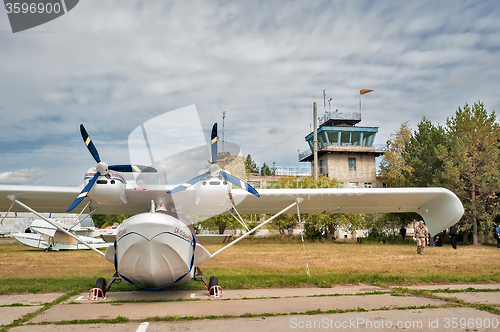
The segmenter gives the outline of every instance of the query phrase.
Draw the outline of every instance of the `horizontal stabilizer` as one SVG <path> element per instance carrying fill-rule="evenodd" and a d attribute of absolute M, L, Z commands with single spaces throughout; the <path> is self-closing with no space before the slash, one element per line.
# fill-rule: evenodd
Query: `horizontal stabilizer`
<path fill-rule="evenodd" d="M 44 220 L 37 219 L 32 222 L 32 223 L 30 227 L 32 230 L 39 234 L 41 234 L 50 237 L 54 237 L 55 234 L 57 230 L 57 228 L 53 226 Z"/>

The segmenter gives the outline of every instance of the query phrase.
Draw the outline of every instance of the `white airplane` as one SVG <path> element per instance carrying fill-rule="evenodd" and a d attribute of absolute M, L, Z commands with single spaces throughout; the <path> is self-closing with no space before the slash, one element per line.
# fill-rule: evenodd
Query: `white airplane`
<path fill-rule="evenodd" d="M 97 163 L 94 171 L 86 174 L 86 184 L 82 192 L 73 187 L 14 186 L 0 185 L 0 211 L 5 211 L 15 205 L 20 209 L 32 212 L 64 233 L 103 256 L 115 266 L 115 274 L 108 283 L 101 277 L 95 285 L 105 293 L 116 279 L 121 279 L 145 289 L 160 289 L 182 281 L 188 281 L 196 277 L 202 278 L 211 294 L 218 281 L 214 276 L 207 282 L 199 269 L 201 265 L 283 213 L 297 213 L 300 220 L 300 213 L 346 213 L 415 212 L 422 216 L 431 234 L 436 234 L 459 221 L 464 211 L 460 200 L 449 190 L 442 188 L 304 189 L 262 189 L 258 191 L 221 168 L 216 164 L 217 152 L 217 128 L 215 123 L 211 136 L 212 158 L 210 167 L 194 178 L 178 186 L 156 185 L 141 187 L 128 183 L 118 174 L 111 172 L 156 172 L 155 168 L 149 166 L 127 165 L 110 166 L 101 160 L 95 147 L 82 124 L 81 132 L 84 142 Z M 119 226 L 114 243 L 108 246 L 105 254 L 80 241 L 78 237 L 41 216 L 40 212 L 61 212 L 72 210 L 84 199 L 89 200 L 83 210 L 105 214 L 125 214 L 134 215 Z M 268 214 L 273 216 L 214 253 L 210 253 L 199 243 L 191 225 L 184 215 L 216 215 L 226 211 L 237 212 L 241 214 Z M 232 184 L 244 189 L 232 189 Z"/>
<path fill-rule="evenodd" d="M 115 230 L 99 229 L 95 227 L 83 227 L 77 224 L 67 225 L 58 220 L 49 218 L 57 227 L 46 221 L 41 219 L 35 219 L 30 226 L 31 233 L 14 232 L 12 236 L 21 244 L 32 247 L 47 250 L 57 251 L 62 250 L 71 250 L 90 249 L 86 246 L 81 244 L 81 242 L 88 244 L 97 249 L 105 249 L 110 245 L 102 239 L 102 235 L 116 234 Z M 64 229 L 77 237 L 79 241 L 58 230 L 58 227 Z"/>

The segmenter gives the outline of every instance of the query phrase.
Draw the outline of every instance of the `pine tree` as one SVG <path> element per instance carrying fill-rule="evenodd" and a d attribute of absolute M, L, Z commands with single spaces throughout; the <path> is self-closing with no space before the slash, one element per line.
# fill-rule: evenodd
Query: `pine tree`
<path fill-rule="evenodd" d="M 260 173 L 260 174 L 264 176 L 268 176 L 271 175 L 271 170 L 268 165 L 264 162 L 261 168 Z"/>
<path fill-rule="evenodd" d="M 401 171 L 404 177 L 408 186 L 423 187 L 441 186 L 441 174 L 443 171 L 443 163 L 438 154 L 438 146 L 443 146 L 447 144 L 447 139 L 445 131 L 442 126 L 434 126 L 429 120 L 424 117 L 418 125 L 416 130 L 411 136 L 409 140 L 406 144 L 402 152 L 404 164 L 408 165 L 408 169 Z"/>
<path fill-rule="evenodd" d="M 454 191 L 463 203 L 465 211 L 465 219 L 471 221 L 472 225 L 473 244 L 478 244 L 478 218 L 485 221 L 485 242 L 487 242 L 488 222 L 497 208 L 498 198 L 495 193 L 500 190 L 499 155 L 499 127 L 496 121 L 496 116 L 494 112 L 488 113 L 481 102 L 477 102 L 471 108 L 467 103 L 463 109 L 459 108 L 451 119 L 447 119 L 447 131 L 449 146 L 440 146 L 438 154 L 444 165 L 443 178 L 446 182 L 448 187 Z"/>
<path fill-rule="evenodd" d="M 249 153 L 245 159 L 245 169 L 247 174 L 259 173 L 259 169 L 256 164 L 254 160 L 252 158 L 250 154 Z"/>

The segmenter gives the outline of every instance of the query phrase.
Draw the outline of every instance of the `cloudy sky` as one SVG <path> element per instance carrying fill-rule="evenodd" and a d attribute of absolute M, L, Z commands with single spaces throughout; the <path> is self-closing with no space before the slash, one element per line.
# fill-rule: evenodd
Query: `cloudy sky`
<path fill-rule="evenodd" d="M 103 160 L 115 164 L 128 163 L 127 137 L 139 125 L 168 111 L 195 104 L 207 139 L 213 122 L 221 123 L 222 111 L 226 111 L 225 139 L 240 145 L 243 154 L 252 154 L 258 163 L 267 162 L 282 167 L 308 167 L 298 161 L 297 152 L 308 149 L 304 140 L 312 120 L 312 105 L 316 100 L 321 115 L 323 108 L 323 89 L 332 100 L 331 107 L 342 112 L 358 111 L 360 88 L 368 88 L 376 90 L 363 97 L 361 125 L 380 127 L 375 143 L 382 144 L 406 120 L 414 128 L 424 115 L 434 123 L 443 124 L 458 108 L 481 100 L 488 110 L 498 110 L 500 105 L 500 1 L 209 1 L 112 1 L 82 0 L 72 11 L 55 20 L 24 32 L 12 34 L 6 12 L 0 10 L 0 183 L 25 183 L 41 185 L 80 186 L 86 169 L 96 165 L 82 142 L 79 132 L 79 123 L 84 123 L 95 143 Z"/>

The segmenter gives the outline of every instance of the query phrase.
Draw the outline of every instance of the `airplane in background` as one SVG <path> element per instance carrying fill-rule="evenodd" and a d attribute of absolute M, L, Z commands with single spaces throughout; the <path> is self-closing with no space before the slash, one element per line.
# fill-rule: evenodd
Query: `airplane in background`
<path fill-rule="evenodd" d="M 0 185 L 0 212 L 14 205 L 19 209 L 26 210 L 34 213 L 61 232 L 105 257 L 115 268 L 115 274 L 108 282 L 103 278 L 97 279 L 96 288 L 102 290 L 103 297 L 113 282 L 120 279 L 145 289 L 161 289 L 180 282 L 187 282 L 194 278 L 202 278 L 211 295 L 218 295 L 218 282 L 215 276 L 208 283 L 199 269 L 201 265 L 282 214 L 287 213 L 297 214 L 300 222 L 300 213 L 347 213 L 416 212 L 423 218 L 431 234 L 436 234 L 459 221 L 464 211 L 460 200 L 449 190 L 442 188 L 301 189 L 262 189 L 256 190 L 217 165 L 217 123 L 211 132 L 211 159 L 209 167 L 190 180 L 178 185 L 167 185 L 153 184 L 142 186 L 127 183 L 119 173 L 124 172 L 151 173 L 157 172 L 156 166 L 124 165 L 110 166 L 100 159 L 98 152 L 83 125 L 79 128 L 85 144 L 97 163 L 96 167 L 85 175 L 85 188 L 81 191 L 73 187 L 26 186 Z M 117 228 L 113 243 L 108 245 L 105 253 L 93 248 L 65 229 L 39 214 L 43 212 L 59 212 L 70 211 L 79 205 L 84 199 L 88 201 L 82 211 L 104 214 L 128 214 L 133 216 L 126 220 Z M 266 214 L 272 216 L 216 252 L 210 253 L 200 243 L 190 222 L 186 219 L 185 215 L 215 215 L 229 212 L 238 214 Z M 243 189 L 232 189 L 233 184 Z"/>
<path fill-rule="evenodd" d="M 20 244 L 31 247 L 54 251 L 65 250 L 73 250 L 90 249 L 85 245 L 83 245 L 79 242 L 83 242 L 97 249 L 105 249 L 109 244 L 101 237 L 116 234 L 116 230 L 112 229 L 101 229 L 94 227 L 83 227 L 77 224 L 67 225 L 56 219 L 52 219 L 49 215 L 49 220 L 58 226 L 56 227 L 44 220 L 40 219 L 34 219 L 29 228 L 31 232 L 18 232 L 12 233 L 12 237 L 17 240 Z M 57 227 L 64 229 L 77 237 L 78 241 L 62 232 Z"/>

